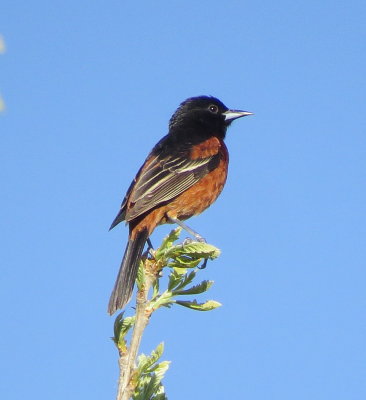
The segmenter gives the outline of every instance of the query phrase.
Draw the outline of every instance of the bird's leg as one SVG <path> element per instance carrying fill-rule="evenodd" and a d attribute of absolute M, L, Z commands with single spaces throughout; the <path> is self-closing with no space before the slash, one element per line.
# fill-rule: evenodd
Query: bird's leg
<path fill-rule="evenodd" d="M 147 247 L 147 251 L 153 258 L 153 252 L 154 248 L 152 243 L 149 237 L 146 242 L 147 242 L 148 248 Z"/>
<path fill-rule="evenodd" d="M 186 224 L 179 220 L 179 219 L 168 216 L 168 218 L 171 222 L 176 224 L 193 236 L 194 236 L 197 241 L 206 243 L 206 242 L 205 238 L 204 238 L 195 231 L 186 225 Z"/>
<path fill-rule="evenodd" d="M 186 237 L 183 241 L 183 246 L 188 245 L 194 241 L 189 237 Z"/>
<path fill-rule="evenodd" d="M 189 227 L 184 223 L 178 219 L 170 217 L 168 217 L 171 222 L 175 223 L 181 227 L 185 230 L 190 234 L 195 237 L 195 238 L 198 242 L 202 242 L 206 243 L 206 242 L 205 238 L 204 238 L 191 228 Z M 202 269 L 206 268 L 208 259 L 205 259 L 200 267 L 197 268 Z M 183 243 L 183 245 L 188 244 L 192 241 L 191 240 L 190 238 L 186 238 Z"/>
<path fill-rule="evenodd" d="M 148 248 L 148 250 L 153 249 L 154 249 L 154 248 L 150 239 L 149 237 L 147 240 Z"/>

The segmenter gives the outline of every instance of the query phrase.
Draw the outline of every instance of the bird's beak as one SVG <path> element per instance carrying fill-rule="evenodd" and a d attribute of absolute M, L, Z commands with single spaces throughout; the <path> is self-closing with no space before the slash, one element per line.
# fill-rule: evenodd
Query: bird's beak
<path fill-rule="evenodd" d="M 222 114 L 225 116 L 225 122 L 230 122 L 238 118 L 250 115 L 254 115 L 253 114 L 252 112 L 237 110 L 228 110 Z"/>

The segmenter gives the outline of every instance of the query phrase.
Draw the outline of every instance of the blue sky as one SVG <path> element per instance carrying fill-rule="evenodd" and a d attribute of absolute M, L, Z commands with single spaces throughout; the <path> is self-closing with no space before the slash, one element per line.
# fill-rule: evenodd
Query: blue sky
<path fill-rule="evenodd" d="M 114 320 L 105 311 L 126 241 L 127 229 L 123 226 L 107 232 L 129 183 L 151 147 L 167 132 L 167 121 L 182 99 L 204 93 L 217 96 L 228 106 L 255 112 L 255 116 L 236 121 L 227 133 L 230 156 L 229 180 L 219 200 L 202 215 L 190 220 L 190 225 L 223 251 L 221 257 L 202 272 L 202 279 L 214 279 L 215 285 L 205 297 L 220 301 L 224 307 L 209 313 L 197 313 L 183 308 L 156 312 L 144 337 L 143 349 L 146 353 L 164 340 L 166 349 L 164 358 L 173 361 L 164 382 L 170 399 L 306 399 L 359 400 L 366 398 L 365 189 L 366 145 L 365 135 L 366 5 L 360 1 L 209 1 L 158 1 L 152 2 L 92 1 L 4 1 L 0 18 L 0 32 L 6 41 L 7 52 L 0 56 L 0 92 L 8 107 L 0 117 L 1 240 L 0 397 L 7 400 L 30 399 L 106 399 L 115 397 L 118 357 L 110 339 Z M 158 243 L 171 227 L 162 225 L 154 234 L 153 243 Z"/>

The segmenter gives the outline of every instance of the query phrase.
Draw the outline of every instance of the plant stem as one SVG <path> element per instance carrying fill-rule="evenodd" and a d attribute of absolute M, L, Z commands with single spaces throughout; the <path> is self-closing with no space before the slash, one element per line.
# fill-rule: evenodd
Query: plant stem
<path fill-rule="evenodd" d="M 117 400 L 129 400 L 134 392 L 135 386 L 132 380 L 135 370 L 135 361 L 140 345 L 143 333 L 149 321 L 150 313 L 147 309 L 148 301 L 148 293 L 152 284 L 156 278 L 147 273 L 145 277 L 145 283 L 137 293 L 136 308 L 136 316 L 135 323 L 131 339 L 131 344 L 126 354 L 120 354 L 119 365 L 120 369 L 120 373 L 117 396 Z M 145 261 L 145 266 L 148 261 Z"/>

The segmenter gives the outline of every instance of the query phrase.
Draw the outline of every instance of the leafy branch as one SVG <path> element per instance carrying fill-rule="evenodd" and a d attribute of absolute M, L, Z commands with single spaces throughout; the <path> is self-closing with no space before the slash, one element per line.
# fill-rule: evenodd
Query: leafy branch
<path fill-rule="evenodd" d="M 196 284 L 192 284 L 200 270 L 198 266 L 202 261 L 215 259 L 220 255 L 220 251 L 215 247 L 206 243 L 189 241 L 182 244 L 175 244 L 181 234 L 181 227 L 172 231 L 163 241 L 160 248 L 145 255 L 140 264 L 137 278 L 136 315 L 124 317 L 124 311 L 115 318 L 113 340 L 119 352 L 119 361 L 120 373 L 118 387 L 117 400 L 163 400 L 167 399 L 162 381 L 165 373 L 169 367 L 169 361 L 160 361 L 165 346 L 162 342 L 148 355 L 141 354 L 137 359 L 137 355 L 143 333 L 153 312 L 162 307 L 171 307 L 175 304 L 198 311 L 210 311 L 222 305 L 213 300 L 200 303 L 195 300 L 184 300 L 180 297 L 196 295 L 206 292 L 212 285 L 213 281 L 205 280 Z M 160 278 L 165 267 L 170 269 L 166 291 L 160 291 Z M 130 333 L 130 339 L 128 345 L 128 337 Z"/>

